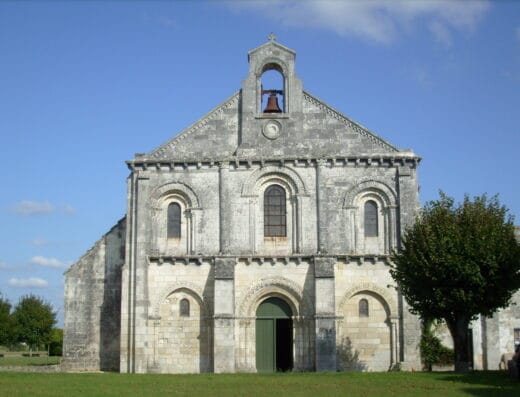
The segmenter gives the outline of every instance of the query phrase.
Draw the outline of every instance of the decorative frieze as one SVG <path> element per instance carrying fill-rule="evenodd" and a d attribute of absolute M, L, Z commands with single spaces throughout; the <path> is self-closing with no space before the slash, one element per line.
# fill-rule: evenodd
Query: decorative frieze
<path fill-rule="evenodd" d="M 194 265 L 199 266 L 206 263 L 209 264 L 214 264 L 214 257 L 201 256 L 195 255 L 191 256 L 187 255 L 181 256 L 157 255 L 149 255 L 148 258 L 148 264 L 151 265 L 161 266 L 166 265 Z"/>
<path fill-rule="evenodd" d="M 153 158 L 138 158 L 126 162 L 130 170 L 135 171 L 140 171 L 159 172 L 208 170 L 216 167 L 223 163 L 229 163 L 229 167 L 231 171 L 243 170 L 247 170 L 253 167 L 263 168 L 267 166 L 283 167 L 286 164 L 291 164 L 296 167 L 314 167 L 317 162 L 323 161 L 327 167 L 331 168 L 338 167 L 358 167 L 407 168 L 408 171 L 403 170 L 400 175 L 413 169 L 419 164 L 421 158 L 413 155 L 411 156 L 405 153 L 397 155 L 364 155 L 341 157 L 317 158 L 288 157 L 278 158 L 274 156 L 269 159 L 259 158 L 250 158 L 246 159 L 235 157 L 219 161 L 213 161 L 201 159 L 184 159 L 176 161 L 165 162 L 164 160 L 157 160 Z"/>

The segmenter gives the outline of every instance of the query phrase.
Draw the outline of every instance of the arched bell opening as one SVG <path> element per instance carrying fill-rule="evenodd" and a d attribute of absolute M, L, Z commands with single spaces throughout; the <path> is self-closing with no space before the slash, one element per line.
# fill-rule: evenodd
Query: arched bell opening
<path fill-rule="evenodd" d="M 264 300 L 258 307 L 256 313 L 256 367 L 258 372 L 284 372 L 292 370 L 293 366 L 293 323 L 292 318 L 293 314 L 289 304 L 282 299 L 277 297 L 271 297 Z"/>
<path fill-rule="evenodd" d="M 285 80 L 280 67 L 275 64 L 267 64 L 264 68 L 261 78 L 261 113 L 285 113 Z"/>

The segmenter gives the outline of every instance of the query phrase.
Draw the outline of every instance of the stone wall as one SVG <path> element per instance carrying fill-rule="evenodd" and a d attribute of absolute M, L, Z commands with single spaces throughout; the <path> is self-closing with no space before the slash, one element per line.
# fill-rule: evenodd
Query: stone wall
<path fill-rule="evenodd" d="M 102 370 L 119 371 L 121 288 L 121 268 L 124 261 L 125 234 L 126 222 L 124 218 L 106 234 L 76 263 L 65 273 L 64 341 L 62 369 L 73 371 L 95 371 Z"/>

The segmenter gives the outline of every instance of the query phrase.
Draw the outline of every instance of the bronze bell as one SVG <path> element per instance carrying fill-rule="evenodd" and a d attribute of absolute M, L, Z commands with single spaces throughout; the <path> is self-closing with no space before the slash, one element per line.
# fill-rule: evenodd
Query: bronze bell
<path fill-rule="evenodd" d="M 282 113 L 282 111 L 279 106 L 278 104 L 278 100 L 277 96 L 275 92 L 271 92 L 268 98 L 267 104 L 263 112 L 266 113 Z"/>

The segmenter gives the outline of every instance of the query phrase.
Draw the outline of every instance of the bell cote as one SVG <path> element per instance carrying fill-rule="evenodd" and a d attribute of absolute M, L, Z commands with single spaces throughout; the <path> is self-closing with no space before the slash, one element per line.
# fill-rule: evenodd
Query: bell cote
<path fill-rule="evenodd" d="M 268 42 L 248 52 L 249 74 L 243 82 L 241 93 L 242 102 L 241 106 L 242 128 L 240 139 L 240 148 L 245 149 L 256 147 L 268 142 L 280 138 L 294 131 L 301 120 L 302 106 L 302 83 L 295 73 L 295 62 L 296 52 L 278 43 L 272 33 Z M 280 134 L 277 136 L 266 134 L 266 124 L 269 120 L 279 126 Z"/>

